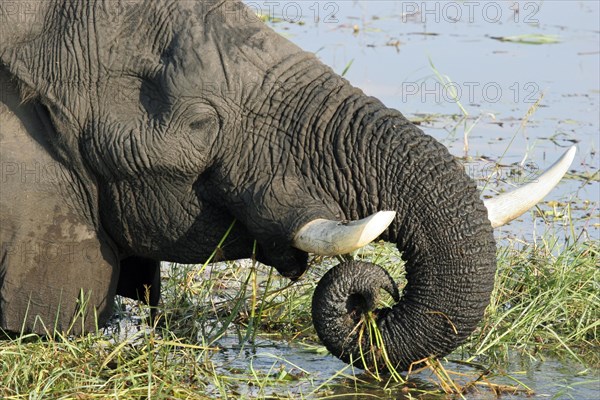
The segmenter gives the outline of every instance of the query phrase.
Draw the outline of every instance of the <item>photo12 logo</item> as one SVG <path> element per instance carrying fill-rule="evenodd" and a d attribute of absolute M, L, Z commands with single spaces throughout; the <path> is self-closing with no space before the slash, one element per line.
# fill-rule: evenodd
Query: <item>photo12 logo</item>
<path fill-rule="evenodd" d="M 308 22 L 339 23 L 337 16 L 340 9 L 339 2 L 325 1 L 265 1 L 261 2 L 247 1 L 244 4 L 256 13 L 255 14 L 269 20 L 281 20 L 292 23 L 304 23 Z"/>
<path fill-rule="evenodd" d="M 58 183 L 58 179 L 61 166 L 57 162 L 43 163 L 35 161 L 29 162 L 5 161 L 0 164 L 0 182 L 3 183 L 10 183 L 9 182 L 27 185 L 28 184 L 36 185 L 46 183 L 50 183 L 54 184 Z"/>
<path fill-rule="evenodd" d="M 537 24 L 539 21 L 536 17 L 540 10 L 540 3 L 529 1 L 524 2 L 510 1 L 424 1 L 417 2 L 412 1 L 401 1 L 402 18 L 402 22 L 440 23 L 443 22 L 450 23 L 465 22 L 472 23 L 476 22 L 499 23 L 511 21 L 515 23 Z"/>
<path fill-rule="evenodd" d="M 0 3 L 0 23 L 4 24 L 25 23 L 32 23 L 41 22 L 38 10 L 43 1 L 6 1 L 2 0 Z"/>
<path fill-rule="evenodd" d="M 529 183 L 536 182 L 539 174 L 539 166 L 533 162 L 529 162 L 521 164 L 503 165 L 495 162 L 483 160 L 477 160 L 464 163 L 465 172 L 473 179 L 477 182 L 478 186 L 509 184 L 518 186 Z"/>
<path fill-rule="evenodd" d="M 1 247 L 2 251 L 7 257 L 23 263 L 42 263 L 52 265 L 58 265 L 62 263 L 94 262 L 102 259 L 102 254 L 96 242 L 92 241 L 78 243 L 41 241 L 36 241 L 35 240 L 22 242 L 2 242 Z"/>
<path fill-rule="evenodd" d="M 444 102 L 453 103 L 461 102 L 471 104 L 479 103 L 483 102 L 488 103 L 496 103 L 502 101 L 507 101 L 515 103 L 521 103 L 533 104 L 539 99 L 541 92 L 538 84 L 534 82 L 514 82 L 507 86 L 503 86 L 497 82 L 461 82 L 463 83 L 451 82 L 444 83 L 429 79 L 416 82 L 402 82 L 401 87 L 401 92 L 402 102 L 405 102 L 416 99 L 423 103 L 440 103 Z"/>

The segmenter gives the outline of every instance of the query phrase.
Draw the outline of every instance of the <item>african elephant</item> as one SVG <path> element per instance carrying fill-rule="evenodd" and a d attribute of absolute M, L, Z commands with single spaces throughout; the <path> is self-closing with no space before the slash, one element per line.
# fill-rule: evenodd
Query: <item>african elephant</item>
<path fill-rule="evenodd" d="M 240 1 L 54 1 L 12 4 L 13 13 L 4 5 L 0 45 L 2 194 L 1 203 L 0 327 L 4 330 L 46 333 L 52 329 L 85 332 L 105 323 L 111 314 L 114 295 L 121 294 L 157 305 L 160 287 L 159 261 L 197 263 L 206 261 L 227 229 L 236 221 L 220 252 L 224 261 L 250 257 L 256 240 L 259 260 L 277 269 L 283 275 L 297 280 L 307 268 L 307 252 L 330 255 L 349 252 L 377 237 L 396 244 L 406 262 L 407 285 L 394 308 L 379 313 L 379 324 L 393 363 L 401 367 L 431 354 L 446 354 L 466 339 L 483 315 L 493 285 L 496 260 L 492 227 L 515 217 L 514 204 L 522 199 L 495 199 L 488 214 L 475 185 L 445 147 L 410 123 L 401 113 L 364 94 L 317 60 L 268 28 Z M 349 282 L 347 297 L 362 292 L 367 300 L 379 285 L 393 291 L 390 281 L 378 272 L 365 279 L 364 266 L 336 270 L 336 277 L 314 300 L 319 306 L 346 304 L 346 299 L 331 293 L 337 282 Z M 327 314 L 338 339 L 321 331 L 327 346 L 344 360 L 357 349 L 335 343 L 351 334 L 338 315 Z M 550 189 L 536 189 L 537 197 L 525 204 L 527 209 Z M 549 180 L 556 182 L 561 174 L 555 170 Z"/>

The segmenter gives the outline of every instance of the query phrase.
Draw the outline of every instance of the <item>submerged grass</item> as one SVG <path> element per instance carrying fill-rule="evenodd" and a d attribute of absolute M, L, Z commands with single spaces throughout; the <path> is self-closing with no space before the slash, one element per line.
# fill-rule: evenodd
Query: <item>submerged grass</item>
<path fill-rule="evenodd" d="M 498 37 L 492 36 L 489 38 L 504 42 L 508 42 L 515 43 L 536 45 L 547 44 L 553 44 L 560 43 L 560 39 L 558 35 L 540 34 L 521 34 L 523 35 L 505 36 L 500 36 Z"/>
<path fill-rule="evenodd" d="M 0 341 L 0 397 L 9 399 L 84 398 L 294 398 L 335 397 L 344 393 L 383 396 L 428 396 L 448 394 L 466 397 L 474 391 L 491 393 L 530 393 L 530 389 L 503 372 L 515 352 L 531 359 L 543 359 L 548 355 L 563 357 L 577 362 L 583 374 L 592 374 L 600 368 L 599 316 L 600 309 L 598 269 L 600 248 L 597 240 L 586 238 L 562 241 L 550 236 L 531 243 L 512 241 L 499 248 L 496 286 L 484 320 L 470 340 L 446 360 L 424 360 L 425 367 L 408 373 L 371 371 L 370 375 L 327 359 L 340 368 L 326 376 L 309 369 L 311 362 L 299 364 L 288 357 L 299 353 L 308 354 L 317 364 L 327 353 L 318 343 L 310 318 L 310 300 L 317 281 L 332 260 L 315 260 L 315 266 L 301 281 L 291 285 L 268 268 L 251 261 L 202 267 L 173 265 L 165 280 L 163 311 L 156 326 L 150 327 L 144 322 L 148 309 L 123 300 L 121 321 L 129 321 L 129 326 L 122 327 L 116 321 L 109 329 L 85 336 L 42 338 L 32 334 Z M 370 259 L 389 268 L 398 282 L 402 281 L 402 268 L 398 268 L 398 254 L 389 245 L 377 244 L 354 256 Z M 373 347 L 380 348 L 375 325 L 367 320 L 364 328 L 370 330 Z M 297 348 L 282 349 L 288 342 Z"/>

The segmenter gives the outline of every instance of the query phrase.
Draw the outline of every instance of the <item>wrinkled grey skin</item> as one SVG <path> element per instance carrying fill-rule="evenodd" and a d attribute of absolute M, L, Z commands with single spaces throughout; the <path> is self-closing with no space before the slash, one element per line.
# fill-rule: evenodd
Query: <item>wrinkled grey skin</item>
<path fill-rule="evenodd" d="M 376 344 L 370 343 L 368 339 L 369 328 L 365 324 L 361 325 L 361 319 L 364 313 L 375 310 L 381 289 L 385 291 L 391 295 L 394 301 L 400 301 L 400 295 L 397 287 L 393 279 L 386 270 L 374 264 L 357 261 L 350 261 L 338 265 L 328 271 L 320 281 L 314 293 L 312 306 L 314 326 L 321 340 L 331 352 L 347 363 L 353 363 L 357 366 L 369 368 L 377 363 L 379 368 L 386 367 L 384 358 L 380 356 Z M 376 311 L 378 320 L 391 310 L 381 309 Z M 393 354 L 396 348 L 385 349 Z M 361 335 L 365 340 L 361 341 Z"/>
<path fill-rule="evenodd" d="M 495 270 L 495 247 L 486 211 L 473 184 L 446 149 L 406 120 L 399 112 L 387 108 L 374 98 L 368 97 L 310 55 L 273 32 L 237 1 L 57 1 L 34 2 L 36 8 L 0 24 L 0 73 L 1 81 L 0 126 L 3 173 L 1 199 L 0 329 L 44 333 L 46 327 L 75 331 L 90 331 L 110 317 L 115 293 L 158 302 L 160 259 L 191 264 L 205 261 L 233 221 L 237 220 L 221 251 L 222 260 L 250 257 L 254 238 L 258 241 L 258 259 L 294 279 L 305 271 L 307 254 L 290 246 L 297 229 L 315 218 L 358 219 L 380 210 L 397 210 L 397 217 L 381 237 L 397 244 L 407 262 L 408 285 L 400 302 L 379 321 L 388 347 L 398 349 L 397 364 L 451 351 L 473 331 L 488 302 Z"/>

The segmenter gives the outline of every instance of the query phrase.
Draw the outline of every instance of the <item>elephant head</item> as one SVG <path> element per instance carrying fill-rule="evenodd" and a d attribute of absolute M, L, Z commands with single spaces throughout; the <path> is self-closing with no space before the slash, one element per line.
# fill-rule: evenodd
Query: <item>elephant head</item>
<path fill-rule="evenodd" d="M 2 187 L 2 263 L 0 267 L 0 328 L 12 330 L 40 330 L 35 320 L 50 321 L 60 330 L 69 327 L 84 302 L 103 324 L 109 316 L 114 294 L 134 295 L 146 284 L 158 285 L 155 270 L 160 260 L 190 263 L 206 261 L 229 226 L 236 221 L 221 250 L 222 260 L 250 257 L 256 239 L 259 259 L 290 278 L 298 278 L 307 268 L 307 253 L 332 254 L 348 252 L 378 236 L 397 245 L 405 259 L 408 284 L 397 306 L 379 314 L 380 327 L 394 363 L 402 366 L 428 355 L 450 352 L 470 334 L 483 314 L 492 288 L 496 263 L 492 224 L 475 185 L 445 147 L 410 123 L 401 113 L 364 94 L 315 58 L 269 29 L 239 1 L 56 1 L 39 2 L 25 15 L 1 25 L 0 78 L 10 93 L 1 103 L 2 133 L 2 158 L 18 164 L 37 159 L 56 164 L 54 179 L 41 182 L 28 192 L 18 180 Z M 17 252 L 19 243 L 51 243 L 60 248 L 71 242 L 73 257 L 50 263 L 41 253 L 29 258 Z M 377 287 L 391 285 L 382 274 L 376 272 L 362 290 L 367 299 Z M 358 281 L 322 304 L 346 304 Z M 360 264 L 341 273 L 353 282 L 365 276 Z M 328 343 L 344 359 L 356 349 Z M 89 317 L 79 327 L 82 331 L 95 328 Z M 338 338 L 349 336 L 347 325 L 339 326 Z M 79 249 L 92 249 L 95 257 L 80 256 Z M 372 219 L 358 223 L 344 223 L 373 215 Z"/>

